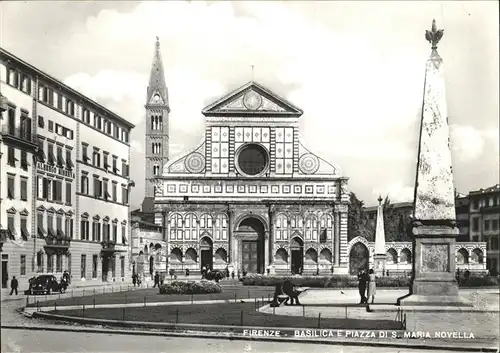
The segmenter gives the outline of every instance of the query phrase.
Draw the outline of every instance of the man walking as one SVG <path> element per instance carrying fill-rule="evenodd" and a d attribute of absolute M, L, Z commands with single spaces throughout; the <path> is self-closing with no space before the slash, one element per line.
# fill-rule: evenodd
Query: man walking
<path fill-rule="evenodd" d="M 364 304 L 367 303 L 367 298 L 365 294 L 366 292 L 366 288 L 368 280 L 368 276 L 365 270 L 361 268 L 358 274 L 358 282 L 359 280 L 358 286 L 360 297 L 360 304 Z"/>
<path fill-rule="evenodd" d="M 11 290 L 10 295 L 12 295 L 15 291 L 15 295 L 18 295 L 18 281 L 14 275 L 11 281 Z"/>
<path fill-rule="evenodd" d="M 160 277 L 158 271 L 157 271 L 154 277 L 154 285 L 153 287 L 154 289 L 157 285 L 159 289 L 160 282 L 159 284 L 160 280 Z"/>

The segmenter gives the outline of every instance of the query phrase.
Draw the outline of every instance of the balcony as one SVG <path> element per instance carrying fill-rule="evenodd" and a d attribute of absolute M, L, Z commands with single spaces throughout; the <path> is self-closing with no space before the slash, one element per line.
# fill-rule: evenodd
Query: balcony
<path fill-rule="evenodd" d="M 102 246 L 101 252 L 107 254 L 107 255 L 111 255 L 118 252 L 126 252 L 127 250 L 127 245 L 119 244 L 112 240 L 106 240 L 101 242 L 101 246 Z"/>
<path fill-rule="evenodd" d="M 7 229 L 0 229 L 0 252 L 2 252 L 3 246 L 3 245 L 7 240 L 8 238 Z"/>
<path fill-rule="evenodd" d="M 1 131 L 3 140 L 7 143 L 10 143 L 19 147 L 20 149 L 27 150 L 34 152 L 38 149 L 38 139 L 36 135 L 32 134 L 30 130 L 26 128 L 22 128 L 14 127 L 10 125 L 3 125 Z"/>
<path fill-rule="evenodd" d="M 486 206 L 481 207 L 481 213 L 486 214 L 484 213 L 489 214 L 493 213 L 497 214 L 500 213 L 500 205 L 496 204 L 498 205 L 494 205 Z"/>
<path fill-rule="evenodd" d="M 57 236 L 49 235 L 45 238 L 46 244 L 44 247 L 47 254 L 65 254 L 68 252 L 71 242 L 71 238 L 66 236 Z"/>

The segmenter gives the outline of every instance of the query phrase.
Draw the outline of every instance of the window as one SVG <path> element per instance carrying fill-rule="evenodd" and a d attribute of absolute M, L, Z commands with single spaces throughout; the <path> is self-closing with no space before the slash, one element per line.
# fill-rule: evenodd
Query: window
<path fill-rule="evenodd" d="M 56 232 L 54 231 L 53 224 L 53 214 L 49 213 L 47 213 L 47 227 L 48 233 L 51 237 L 55 237 L 56 236 Z"/>
<path fill-rule="evenodd" d="M 26 275 L 26 255 L 20 255 L 20 274 L 21 276 Z"/>
<path fill-rule="evenodd" d="M 102 196 L 102 183 L 98 178 L 94 178 L 94 197 L 96 197 L 97 198 Z"/>
<path fill-rule="evenodd" d="M 120 258 L 120 275 L 123 279 L 125 276 L 125 258 L 126 257 L 122 256 Z"/>
<path fill-rule="evenodd" d="M 112 185 L 112 199 L 115 203 L 117 200 L 117 186 L 116 182 L 113 182 Z"/>
<path fill-rule="evenodd" d="M 117 164 L 117 157 L 113 156 L 112 166 L 113 170 L 114 173 L 118 173 L 119 169 L 118 171 Z"/>
<path fill-rule="evenodd" d="M 57 254 L 56 257 L 56 272 L 62 272 L 62 256 L 61 254 Z"/>
<path fill-rule="evenodd" d="M 489 228 L 490 223 L 489 220 L 484 220 L 484 229 L 485 231 L 489 231 L 489 230 L 490 226 Z"/>
<path fill-rule="evenodd" d="M 108 161 L 109 157 L 109 154 L 107 152 L 103 152 L 103 167 L 107 172 L 109 165 Z"/>
<path fill-rule="evenodd" d="M 124 177 L 128 177 L 128 166 L 125 161 L 122 161 L 122 174 Z"/>
<path fill-rule="evenodd" d="M 72 239 L 73 237 L 73 219 L 67 216 L 65 219 L 65 233 L 66 237 Z"/>
<path fill-rule="evenodd" d="M 46 233 L 44 226 L 44 217 L 43 213 L 38 213 L 37 216 L 37 234 L 38 238 L 44 238 Z"/>
<path fill-rule="evenodd" d="M 52 180 L 52 199 L 53 201 L 62 202 L 62 181 L 60 180 Z"/>
<path fill-rule="evenodd" d="M 237 165 L 242 173 L 248 175 L 252 176 L 257 175 L 261 173 L 267 168 L 268 162 L 268 158 L 267 153 L 264 148 L 259 145 L 255 144 L 247 144 L 239 151 L 237 159 Z"/>
<path fill-rule="evenodd" d="M 53 256 L 51 255 L 47 255 L 47 270 L 49 273 L 53 273 L 54 272 L 53 263 Z"/>
<path fill-rule="evenodd" d="M 45 127 L 45 123 L 44 118 L 43 116 L 38 116 L 38 126 L 39 128 L 43 128 Z"/>
<path fill-rule="evenodd" d="M 93 279 L 97 278 L 98 259 L 98 257 L 97 255 L 93 255 L 92 260 L 92 277 Z"/>
<path fill-rule="evenodd" d="M 96 167 L 100 167 L 100 154 L 99 150 L 94 149 L 93 154 L 93 165 Z"/>
<path fill-rule="evenodd" d="M 7 197 L 10 199 L 14 199 L 15 195 L 15 176 L 11 175 L 8 175 L 8 192 Z"/>
<path fill-rule="evenodd" d="M 498 230 L 498 221 L 499 220 L 496 219 L 492 220 L 492 230 L 496 230 L 494 231 Z"/>
<path fill-rule="evenodd" d="M 55 126 L 55 131 L 58 135 L 63 136 L 65 136 L 65 128 L 62 126 L 56 123 Z"/>
<path fill-rule="evenodd" d="M 113 256 L 111 259 L 111 263 L 112 277 L 115 278 L 116 276 L 116 256 Z"/>
<path fill-rule="evenodd" d="M 21 168 L 26 171 L 28 170 L 29 163 L 28 162 L 27 152 L 23 150 L 21 152 Z"/>
<path fill-rule="evenodd" d="M 81 240 L 89 240 L 89 223 L 88 219 L 82 219 L 81 222 L 81 231 L 80 229 L 81 236 Z"/>
<path fill-rule="evenodd" d="M 159 165 L 155 164 L 153 167 L 153 175 L 159 175 Z"/>
<path fill-rule="evenodd" d="M 27 201 L 28 197 L 27 194 L 27 185 L 28 187 L 27 179 L 25 178 L 21 178 L 20 185 L 21 200 L 26 201 Z"/>
<path fill-rule="evenodd" d="M 117 225 L 115 222 L 113 225 L 113 236 L 112 241 L 115 243 L 117 243 L 118 237 L 118 230 Z"/>
<path fill-rule="evenodd" d="M 66 182 L 66 203 L 67 205 L 71 205 L 72 199 L 72 194 L 71 196 L 72 190 L 72 186 L 71 182 Z"/>
<path fill-rule="evenodd" d="M 57 163 L 58 167 L 63 168 L 65 167 L 65 162 L 63 156 L 63 151 L 61 146 L 58 146 L 57 149 Z"/>
<path fill-rule="evenodd" d="M 17 161 L 15 157 L 15 150 L 13 147 L 9 146 L 8 147 L 8 164 L 13 167 L 16 167 L 16 161 Z"/>
<path fill-rule="evenodd" d="M 107 200 L 111 199 L 111 195 L 109 194 L 108 187 L 108 180 L 106 179 L 104 179 L 102 183 L 103 187 L 103 195 L 105 200 Z"/>
<path fill-rule="evenodd" d="M 93 231 L 92 240 L 98 242 L 100 242 L 101 238 L 100 229 L 100 224 L 98 221 L 94 221 L 93 224 Z"/>
<path fill-rule="evenodd" d="M 8 218 L 7 230 L 11 239 L 15 239 L 17 233 L 15 229 L 15 220 L 14 215 L 10 214 L 9 213 Z"/>
<path fill-rule="evenodd" d="M 85 164 L 86 163 L 91 159 L 88 156 L 88 146 L 86 144 L 82 143 L 82 160 Z"/>
<path fill-rule="evenodd" d="M 66 150 L 66 167 L 68 170 L 72 170 L 74 166 L 71 159 L 71 150 Z"/>
<path fill-rule="evenodd" d="M 81 256 L 81 278 L 85 278 L 86 276 L 86 256 L 87 255 L 83 254 Z"/>
<path fill-rule="evenodd" d="M 109 224 L 105 222 L 103 222 L 102 229 L 102 239 L 104 242 L 108 242 L 110 241 L 109 236 Z"/>
<path fill-rule="evenodd" d="M 499 248 L 498 238 L 496 236 L 492 236 L 491 239 L 491 250 L 498 250 Z"/>
<path fill-rule="evenodd" d="M 54 153 L 54 145 L 50 143 L 48 145 L 48 164 L 53 165 L 56 163 L 56 159 Z"/>
<path fill-rule="evenodd" d="M 473 221 L 472 226 L 472 230 L 474 231 L 478 231 L 479 229 L 479 220 L 478 218 L 474 218 Z"/>
<path fill-rule="evenodd" d="M 30 235 L 27 228 L 27 219 L 26 217 L 22 217 L 21 220 L 21 233 L 22 237 L 24 240 L 28 240 L 30 237 Z"/>
<path fill-rule="evenodd" d="M 38 142 L 39 148 L 37 154 L 37 160 L 41 162 L 45 162 L 46 156 L 45 157 L 44 146 L 44 142 L 43 140 L 39 140 Z"/>
<path fill-rule="evenodd" d="M 128 188 L 126 187 L 122 187 L 122 201 L 124 205 L 128 204 Z"/>
<path fill-rule="evenodd" d="M 82 175 L 81 178 L 81 194 L 86 195 L 90 194 L 89 193 L 89 180 L 87 176 L 86 175 Z"/>
<path fill-rule="evenodd" d="M 37 270 L 36 268 L 37 273 L 39 273 L 44 272 L 43 257 L 43 253 L 39 252 L 38 251 L 36 258 L 36 264 Z"/>
<path fill-rule="evenodd" d="M 122 236 L 122 244 L 126 244 L 127 237 L 126 232 L 126 226 L 122 224 L 121 228 Z"/>
<path fill-rule="evenodd" d="M 56 221 L 57 235 L 61 237 L 64 237 L 65 235 L 63 231 L 62 222 L 62 216 L 58 215 L 56 218 Z"/>
<path fill-rule="evenodd" d="M 59 93 L 58 92 L 57 99 L 57 108 L 61 110 L 62 110 L 63 106 L 63 98 L 61 94 Z"/>
<path fill-rule="evenodd" d="M 51 132 L 55 131 L 54 130 L 54 125 L 53 121 L 49 120 L 48 123 L 48 130 Z"/>

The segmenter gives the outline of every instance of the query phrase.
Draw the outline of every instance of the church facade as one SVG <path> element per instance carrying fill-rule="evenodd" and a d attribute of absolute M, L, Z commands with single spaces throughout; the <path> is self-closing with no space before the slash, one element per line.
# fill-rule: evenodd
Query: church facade
<path fill-rule="evenodd" d="M 163 166 L 162 174 L 154 178 L 154 201 L 155 223 L 162 227 L 165 244 L 166 267 L 179 273 L 188 269 L 196 272 L 203 268 L 238 270 L 254 273 L 348 273 L 349 262 L 347 233 L 348 201 L 347 179 L 338 168 L 310 151 L 299 137 L 299 121 L 303 111 L 265 87 L 255 82 L 249 82 L 202 110 L 205 117 L 205 136 L 199 146 L 180 158 L 171 160 Z"/>

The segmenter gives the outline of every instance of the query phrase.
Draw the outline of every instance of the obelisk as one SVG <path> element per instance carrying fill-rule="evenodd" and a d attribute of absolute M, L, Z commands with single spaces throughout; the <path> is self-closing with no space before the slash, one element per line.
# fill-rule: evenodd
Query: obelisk
<path fill-rule="evenodd" d="M 458 287 L 455 278 L 455 241 L 459 232 L 456 221 L 454 190 L 447 110 L 443 61 L 437 51 L 437 45 L 443 36 L 443 30 L 437 30 L 435 19 L 430 30 L 426 30 L 425 39 L 431 43 L 431 54 L 426 66 L 418 155 L 414 196 L 414 210 L 408 231 L 413 239 L 413 268 L 409 294 L 397 301 L 404 305 L 433 304 L 440 305 L 465 303 L 458 296 Z"/>
<path fill-rule="evenodd" d="M 373 257 L 373 265 L 375 272 L 377 276 L 383 276 L 385 273 L 386 256 L 385 245 L 385 240 L 384 219 L 383 210 L 382 199 L 379 195 L 378 201 L 379 203 L 377 211 L 376 227 L 375 238 L 375 249 Z"/>

